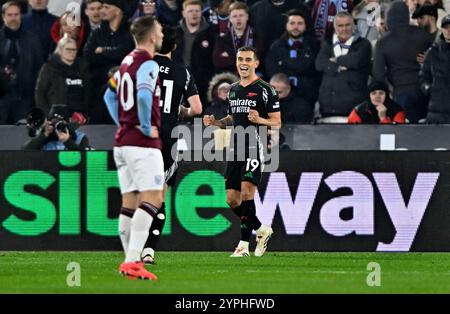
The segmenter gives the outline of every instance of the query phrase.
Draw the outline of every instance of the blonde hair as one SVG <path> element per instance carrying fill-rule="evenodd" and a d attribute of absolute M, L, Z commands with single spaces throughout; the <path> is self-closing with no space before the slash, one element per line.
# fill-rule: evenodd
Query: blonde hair
<path fill-rule="evenodd" d="M 67 35 L 69 34 L 64 34 L 64 35 L 58 42 L 55 50 L 54 53 L 61 55 L 63 49 L 67 44 L 72 43 L 77 47 L 77 41 L 72 38 Z"/>

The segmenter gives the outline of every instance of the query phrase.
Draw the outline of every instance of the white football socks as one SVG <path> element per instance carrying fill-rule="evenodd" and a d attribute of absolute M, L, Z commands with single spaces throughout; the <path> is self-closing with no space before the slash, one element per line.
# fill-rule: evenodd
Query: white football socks
<path fill-rule="evenodd" d="M 123 249 L 124 249 L 125 254 L 127 253 L 129 241 L 130 229 L 132 218 L 126 215 L 120 213 L 119 218 L 119 234 Z"/>
<path fill-rule="evenodd" d="M 149 234 L 149 230 L 153 220 L 153 217 L 148 213 L 142 209 L 138 208 L 134 214 L 131 223 L 129 243 L 125 262 L 134 262 L 141 261 L 141 253 L 144 247 L 147 240 Z"/>

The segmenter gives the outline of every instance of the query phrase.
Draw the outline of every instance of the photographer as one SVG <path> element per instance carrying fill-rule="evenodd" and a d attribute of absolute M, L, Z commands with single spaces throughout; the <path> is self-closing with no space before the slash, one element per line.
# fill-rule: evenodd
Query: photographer
<path fill-rule="evenodd" d="M 70 123 L 64 118 L 64 114 L 59 113 L 52 109 L 48 118 L 45 118 L 44 112 L 40 109 L 36 108 L 29 113 L 27 120 L 28 126 L 30 130 L 29 135 L 33 138 L 24 145 L 24 150 L 33 150 L 56 151 L 64 150 L 77 151 L 86 150 L 90 149 L 88 139 L 85 134 L 77 130 L 78 123 Z"/>

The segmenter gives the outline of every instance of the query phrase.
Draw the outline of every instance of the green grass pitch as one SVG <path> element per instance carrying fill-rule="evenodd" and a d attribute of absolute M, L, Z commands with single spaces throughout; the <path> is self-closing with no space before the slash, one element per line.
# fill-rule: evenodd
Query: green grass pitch
<path fill-rule="evenodd" d="M 260 293 L 266 294 L 283 293 L 450 293 L 450 254 L 444 253 L 332 253 L 268 252 L 261 258 L 229 258 L 229 252 L 158 252 L 156 265 L 147 268 L 159 277 L 158 282 L 129 280 L 118 274 L 118 266 L 124 255 L 120 252 L 0 252 L 0 293 L 136 293 L 179 294 L 192 293 L 196 294 L 211 293 L 243 294 Z M 81 287 L 69 287 L 66 280 L 70 272 L 65 269 L 70 261 L 79 263 L 81 271 Z M 381 268 L 381 286 L 367 286 L 367 278 L 370 272 L 367 268 L 368 262 L 377 262 Z"/>

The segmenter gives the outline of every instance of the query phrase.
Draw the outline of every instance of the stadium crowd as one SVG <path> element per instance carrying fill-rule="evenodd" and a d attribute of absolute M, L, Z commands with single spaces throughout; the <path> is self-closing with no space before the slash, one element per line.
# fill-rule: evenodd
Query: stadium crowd
<path fill-rule="evenodd" d="M 282 0 L 120 0 L 79 0 L 81 7 L 80 13 L 66 6 L 73 0 L 28 0 L 2 1 L 2 17 L 0 33 L 0 124 L 15 124 L 23 122 L 30 110 L 38 106 L 48 115 L 53 105 L 67 105 L 69 119 L 78 124 L 112 124 L 102 97 L 109 77 L 122 60 L 135 46 L 129 31 L 130 21 L 141 15 L 154 15 L 163 24 L 168 24 L 177 29 L 177 45 L 172 58 L 189 68 L 194 77 L 206 114 L 215 114 L 219 117 L 226 114 L 226 95 L 231 83 L 236 80 L 235 58 L 237 49 L 243 46 L 256 46 L 262 61 L 257 73 L 272 85 L 280 95 L 282 123 L 450 123 L 450 4 L 450 0 Z"/>

